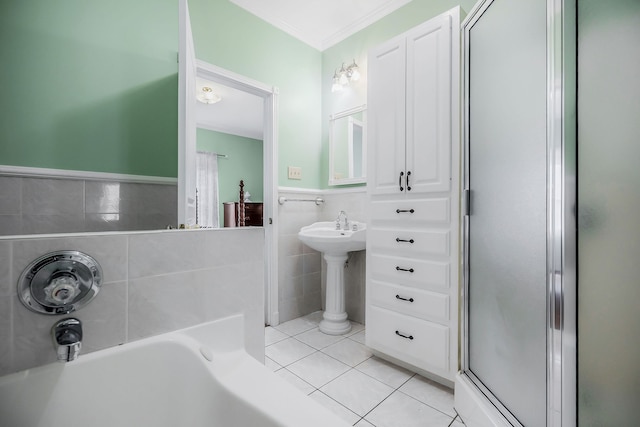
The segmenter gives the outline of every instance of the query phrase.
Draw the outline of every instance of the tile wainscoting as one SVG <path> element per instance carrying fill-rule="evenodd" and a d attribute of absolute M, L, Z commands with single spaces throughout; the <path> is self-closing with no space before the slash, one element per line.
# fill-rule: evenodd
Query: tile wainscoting
<path fill-rule="evenodd" d="M 0 376 L 56 361 L 50 329 L 55 322 L 64 317 L 77 317 L 82 321 L 84 332 L 82 354 L 240 313 L 245 315 L 245 340 L 249 354 L 260 361 L 264 361 L 264 302 L 264 228 L 229 229 L 89 234 L 81 235 L 37 236 L 0 240 Z M 67 316 L 36 314 L 25 308 L 18 299 L 16 283 L 22 271 L 31 261 L 44 254 L 56 250 L 78 250 L 93 256 L 102 265 L 104 281 L 99 294 L 85 307 Z"/>
<path fill-rule="evenodd" d="M 177 185 L 173 183 L 146 183 L 117 181 L 105 179 L 85 179 L 47 178 L 12 176 L 0 176 L 0 235 L 19 235 L 30 234 L 120 231 L 165 229 L 168 225 L 177 226 Z"/>
<path fill-rule="evenodd" d="M 290 190 L 280 189 L 279 195 L 291 199 L 313 199 L 319 196 L 326 201 L 319 206 L 312 202 L 300 202 L 290 201 L 278 206 L 279 224 L 278 233 L 279 321 L 285 322 L 323 309 L 324 293 L 324 277 L 326 266 L 321 254 L 301 243 L 296 235 L 301 227 L 320 221 L 334 221 L 341 210 L 346 212 L 350 220 L 366 221 L 365 200 L 366 193 L 363 187 L 359 189 L 318 191 L 314 190 Z M 351 252 L 345 273 L 346 289 L 346 308 L 350 319 L 364 324 L 365 286 L 365 252 Z"/>

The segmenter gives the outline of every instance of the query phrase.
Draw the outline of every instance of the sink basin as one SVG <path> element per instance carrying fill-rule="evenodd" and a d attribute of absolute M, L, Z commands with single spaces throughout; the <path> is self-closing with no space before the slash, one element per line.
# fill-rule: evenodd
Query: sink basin
<path fill-rule="evenodd" d="M 350 251 L 364 250 L 366 245 L 366 224 L 354 221 L 349 222 L 349 230 L 337 230 L 335 221 L 319 222 L 302 228 L 298 234 L 299 239 L 308 246 L 322 253 L 327 265 L 325 294 L 325 310 L 323 314 L 323 319 L 318 326 L 321 332 L 332 335 L 340 335 L 349 332 L 351 327 L 345 308 L 345 291 L 344 268 Z"/>
<path fill-rule="evenodd" d="M 316 250 L 326 254 L 337 255 L 341 255 L 351 251 L 357 251 L 365 249 L 366 239 L 366 224 L 361 222 L 353 221 L 349 223 L 349 230 L 337 230 L 334 220 L 325 222 L 317 222 L 308 226 L 302 227 L 298 235 L 299 239 L 308 246 Z M 353 229 L 355 225 L 356 230 Z"/>

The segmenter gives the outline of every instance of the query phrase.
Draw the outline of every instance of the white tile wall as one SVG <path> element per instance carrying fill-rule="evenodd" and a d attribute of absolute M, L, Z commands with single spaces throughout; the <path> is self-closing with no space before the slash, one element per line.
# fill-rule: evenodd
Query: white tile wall
<path fill-rule="evenodd" d="M 365 193 L 363 187 L 354 191 L 346 192 L 330 190 L 320 196 L 325 199 L 325 203 L 319 206 L 312 202 L 288 202 L 278 206 L 279 222 L 278 238 L 279 242 L 279 322 L 285 322 L 322 309 L 324 298 L 324 278 L 326 264 L 319 253 L 303 244 L 297 239 L 297 234 L 301 227 L 320 221 L 334 221 L 341 210 L 346 212 L 350 220 L 365 221 Z M 345 279 L 348 284 L 346 288 L 346 308 L 350 319 L 364 324 L 365 284 L 365 260 L 364 251 L 352 253 L 349 259 L 349 267 L 345 271 Z M 313 199 L 318 196 L 318 192 L 305 192 L 302 190 L 294 192 L 280 191 L 279 195 L 291 199 Z"/>
<path fill-rule="evenodd" d="M 63 233 L 163 229 L 168 225 L 177 226 L 177 185 L 161 183 L 153 184 L 99 180 L 70 179 L 0 176 L 0 235 L 17 235 L 47 233 Z"/>
<path fill-rule="evenodd" d="M 229 229 L 100 234 L 40 238 L 30 237 L 0 241 L 0 375 L 54 362 L 56 357 L 49 330 L 55 321 L 64 317 L 36 314 L 26 309 L 17 299 L 16 282 L 23 269 L 35 258 L 55 250 L 79 250 L 93 256 L 103 267 L 104 284 L 96 298 L 85 307 L 67 316 L 79 317 L 83 324 L 84 334 L 82 354 L 100 349 L 239 313 L 244 313 L 246 342 L 249 353 L 262 362 L 264 358 L 264 268 L 264 233 L 262 228 Z"/>

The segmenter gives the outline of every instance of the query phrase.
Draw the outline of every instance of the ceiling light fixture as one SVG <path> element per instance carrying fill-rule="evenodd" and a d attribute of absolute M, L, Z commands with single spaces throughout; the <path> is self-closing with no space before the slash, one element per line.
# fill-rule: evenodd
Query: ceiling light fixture
<path fill-rule="evenodd" d="M 220 95 L 216 94 L 211 87 L 207 86 L 201 87 L 196 96 L 198 101 L 207 104 L 214 104 L 218 102 L 222 99 Z"/>
<path fill-rule="evenodd" d="M 333 81 L 331 91 L 334 92 L 338 92 L 343 90 L 345 86 L 349 85 L 350 82 L 360 80 L 360 75 L 359 68 L 354 59 L 352 64 L 345 68 L 345 64 L 343 63 L 341 68 L 334 71 Z"/>

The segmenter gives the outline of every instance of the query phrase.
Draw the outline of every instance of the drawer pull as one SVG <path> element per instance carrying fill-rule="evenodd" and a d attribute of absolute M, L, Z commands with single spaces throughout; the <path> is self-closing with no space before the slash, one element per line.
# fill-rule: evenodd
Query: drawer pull
<path fill-rule="evenodd" d="M 400 266 L 396 266 L 396 270 L 399 271 L 404 271 L 412 273 L 414 272 L 414 269 L 412 268 L 407 269 L 399 267 Z"/>
<path fill-rule="evenodd" d="M 410 303 L 414 302 L 414 299 L 412 298 L 405 298 L 398 295 L 395 295 L 396 299 L 405 301 L 412 302 Z"/>
<path fill-rule="evenodd" d="M 404 338 L 411 340 L 412 340 L 415 338 L 411 335 L 407 335 L 400 333 L 397 329 L 395 332 L 396 336 L 397 335 Z"/>
<path fill-rule="evenodd" d="M 415 211 L 413 208 L 411 209 L 396 209 L 396 213 L 409 213 L 413 214 Z"/>
<path fill-rule="evenodd" d="M 414 239 L 410 239 L 408 240 L 404 239 L 396 238 L 396 242 L 407 242 L 412 244 L 414 243 Z"/>

